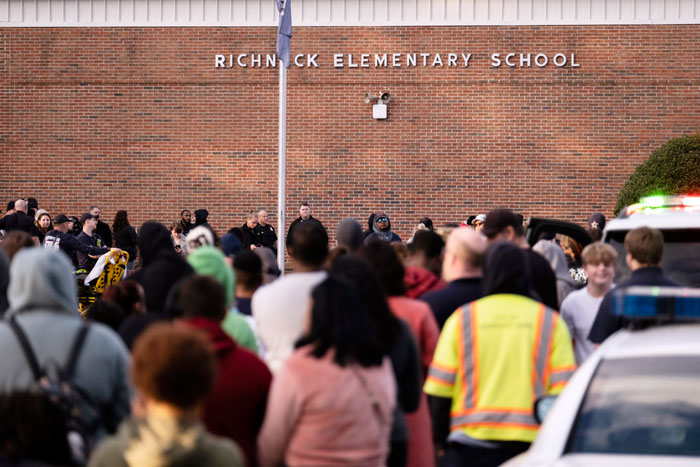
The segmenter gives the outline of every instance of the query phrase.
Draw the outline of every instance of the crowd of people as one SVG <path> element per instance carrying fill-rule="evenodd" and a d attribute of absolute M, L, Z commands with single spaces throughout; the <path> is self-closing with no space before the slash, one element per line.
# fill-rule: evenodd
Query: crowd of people
<path fill-rule="evenodd" d="M 42 465 L 140 466 L 144 465 L 259 466 L 495 466 L 526 450 L 538 432 L 532 406 L 539 397 L 560 392 L 576 369 L 602 341 L 626 324 L 610 310 L 618 253 L 610 246 L 597 240 L 583 247 L 571 238 L 544 233 L 532 248 L 524 237 L 523 217 L 508 209 L 495 209 L 446 228 L 435 228 L 430 218 L 421 218 L 406 243 L 393 231 L 387 213 L 371 214 L 365 230 L 356 219 L 343 219 L 334 229 L 336 244 L 330 245 L 328 231 L 303 202 L 284 239 L 279 239 L 265 211 L 251 212 L 243 225 L 220 235 L 207 223 L 207 210 L 185 211 L 168 226 L 150 220 L 134 230 L 125 211 L 117 211 L 111 227 L 101 220 L 101 209 L 94 205 L 78 219 L 40 209 L 35 199 L 13 202 L 0 221 L 0 354 L 0 463 Z M 633 285 L 677 285 L 661 271 L 662 233 L 642 226 L 625 237 L 626 261 L 633 275 L 618 287 Z M 108 288 L 83 314 L 79 313 L 75 271 L 91 269 L 99 257 L 115 249 L 129 254 L 126 278 Z M 293 270 L 283 275 L 275 261 L 277 248 L 286 248 Z M 598 240 L 605 218 L 596 212 L 589 222 L 590 235 Z"/>

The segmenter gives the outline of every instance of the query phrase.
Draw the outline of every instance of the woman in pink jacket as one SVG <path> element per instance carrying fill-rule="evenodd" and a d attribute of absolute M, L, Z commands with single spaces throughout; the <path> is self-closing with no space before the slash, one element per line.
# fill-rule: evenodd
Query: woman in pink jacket
<path fill-rule="evenodd" d="M 296 350 L 273 380 L 266 415 L 258 440 L 259 462 L 264 467 L 284 464 L 289 467 L 302 466 L 384 466 L 389 450 L 389 436 L 396 399 L 396 387 L 390 361 L 385 356 L 374 326 L 354 289 L 343 281 L 331 276 L 312 291 L 309 330 L 300 341 Z"/>

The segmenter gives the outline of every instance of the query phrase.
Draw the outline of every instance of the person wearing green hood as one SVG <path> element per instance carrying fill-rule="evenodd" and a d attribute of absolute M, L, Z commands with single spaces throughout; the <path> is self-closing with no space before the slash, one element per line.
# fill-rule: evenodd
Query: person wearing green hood
<path fill-rule="evenodd" d="M 215 278 L 224 288 L 226 295 L 226 306 L 229 311 L 221 325 L 225 332 L 231 336 L 238 344 L 257 354 L 258 350 L 255 336 L 243 315 L 233 308 L 235 288 L 235 276 L 231 267 L 227 264 L 221 251 L 211 246 L 202 246 L 191 252 L 187 258 L 187 261 L 197 274 L 211 276 Z"/>

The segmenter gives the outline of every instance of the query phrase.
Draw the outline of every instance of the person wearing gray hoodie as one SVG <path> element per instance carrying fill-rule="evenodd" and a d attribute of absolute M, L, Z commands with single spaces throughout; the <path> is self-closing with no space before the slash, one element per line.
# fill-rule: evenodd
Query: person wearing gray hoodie
<path fill-rule="evenodd" d="M 72 345 L 78 332 L 84 324 L 78 310 L 78 302 L 73 267 L 68 258 L 62 253 L 37 247 L 23 249 L 17 253 L 10 267 L 10 280 L 8 291 L 9 308 L 5 314 L 5 320 L 0 322 L 0 394 L 7 394 L 15 391 L 31 389 L 36 385 L 29 363 L 8 321 L 14 319 L 26 335 L 41 369 L 51 375 L 65 366 Z M 95 436 L 99 439 L 108 431 L 112 431 L 130 412 L 130 390 L 127 380 L 128 351 L 116 333 L 100 323 L 91 323 L 76 363 L 73 384 L 88 395 L 99 412 L 98 429 Z M 92 409 L 85 412 L 95 413 Z"/>

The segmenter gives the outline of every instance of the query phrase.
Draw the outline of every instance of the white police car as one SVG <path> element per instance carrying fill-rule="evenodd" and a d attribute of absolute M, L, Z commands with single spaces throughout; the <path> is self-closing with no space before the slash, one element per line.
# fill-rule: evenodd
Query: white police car
<path fill-rule="evenodd" d="M 631 205 L 622 210 L 619 216 L 606 224 L 603 235 L 603 240 L 613 246 L 619 254 L 615 282 L 620 283 L 628 279 L 630 272 L 625 260 L 624 238 L 628 231 L 638 227 L 645 226 L 660 230 L 664 236 L 664 252 L 661 266 L 667 276 L 682 284 L 694 287 L 700 287 L 700 196 L 650 196 L 641 199 L 640 203 Z"/>
<path fill-rule="evenodd" d="M 537 402 L 536 410 L 541 415 L 550 408 L 534 442 L 528 451 L 504 464 L 509 467 L 654 466 L 700 466 L 700 289 L 645 287 L 632 287 L 617 295 L 614 307 L 640 329 L 622 330 L 610 337 L 578 370 L 558 397 L 548 397 Z"/>

